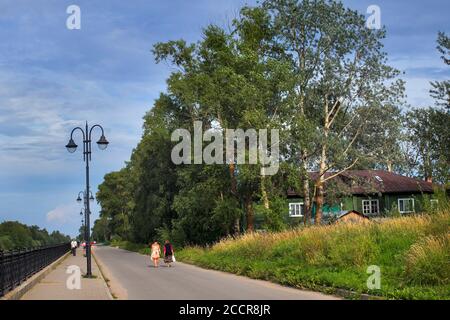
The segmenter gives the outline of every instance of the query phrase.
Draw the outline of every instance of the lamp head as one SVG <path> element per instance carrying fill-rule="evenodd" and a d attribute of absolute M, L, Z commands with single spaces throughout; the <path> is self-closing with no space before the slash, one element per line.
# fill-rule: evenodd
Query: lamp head
<path fill-rule="evenodd" d="M 97 140 L 97 144 L 100 150 L 105 150 L 108 146 L 109 143 L 104 135 L 102 135 L 99 140 L 98 142 Z"/>
<path fill-rule="evenodd" d="M 72 138 L 68 141 L 70 142 L 66 145 L 66 147 L 69 153 L 74 153 L 76 150 L 78 146 L 76 144 Z"/>

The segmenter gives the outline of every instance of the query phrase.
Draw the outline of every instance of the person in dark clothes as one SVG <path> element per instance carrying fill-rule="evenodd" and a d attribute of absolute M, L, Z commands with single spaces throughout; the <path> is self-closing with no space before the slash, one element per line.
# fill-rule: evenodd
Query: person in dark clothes
<path fill-rule="evenodd" d="M 171 267 L 171 263 L 173 263 L 173 258 L 174 252 L 173 247 L 169 241 L 170 240 L 166 240 L 164 246 L 164 262 L 169 266 L 167 267 Z"/>

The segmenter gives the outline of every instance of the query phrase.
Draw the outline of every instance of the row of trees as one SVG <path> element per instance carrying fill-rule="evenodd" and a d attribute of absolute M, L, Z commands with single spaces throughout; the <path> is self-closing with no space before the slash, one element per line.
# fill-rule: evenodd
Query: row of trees
<path fill-rule="evenodd" d="M 0 250 L 6 251 L 19 248 L 26 248 L 37 247 L 47 245 L 67 243 L 70 241 L 70 237 L 60 233 L 59 231 L 54 231 L 50 233 L 45 229 L 41 229 L 37 226 L 29 226 L 13 221 L 8 221 L 0 224 Z"/>
<path fill-rule="evenodd" d="M 174 242 L 202 244 L 212 242 L 223 236 L 253 230 L 255 213 L 264 216 L 264 227 L 273 230 L 283 229 L 286 210 L 283 200 L 287 189 L 291 188 L 305 196 L 305 223 L 310 223 L 312 203 L 316 206 L 315 223 L 321 223 L 322 209 L 326 196 L 323 189 L 335 175 L 350 169 L 383 169 L 417 176 L 432 177 L 438 182 L 447 183 L 449 170 L 449 136 L 447 128 L 449 117 L 448 82 L 433 84 L 433 93 L 442 105 L 405 111 L 404 82 L 399 78 L 400 72 L 388 65 L 382 42 L 387 31 L 366 28 L 364 16 L 335 1 L 266 0 L 256 7 L 244 7 L 228 30 L 212 25 L 205 27 L 201 41 L 191 45 L 182 40 L 156 44 L 153 51 L 157 63 L 166 62 L 175 68 L 167 81 L 167 92 L 161 94 L 144 118 L 143 137 L 123 170 L 106 175 L 96 196 L 102 208 L 101 217 L 94 225 L 94 238 L 107 241 L 114 236 L 138 242 L 146 242 L 156 237 L 169 238 Z M 193 132 L 194 121 L 202 121 L 204 130 L 222 131 L 227 128 L 280 129 L 280 170 L 275 176 L 260 176 L 260 165 L 237 165 L 235 161 L 222 165 L 175 165 L 170 158 L 175 143 L 171 141 L 171 133 L 180 127 Z M 448 37 L 439 33 L 439 50 L 448 64 Z M 211 154 L 223 160 L 226 154 Z M 319 172 L 313 177 L 308 174 L 310 170 Z M 202 141 L 205 147 L 214 137 L 210 141 Z"/>

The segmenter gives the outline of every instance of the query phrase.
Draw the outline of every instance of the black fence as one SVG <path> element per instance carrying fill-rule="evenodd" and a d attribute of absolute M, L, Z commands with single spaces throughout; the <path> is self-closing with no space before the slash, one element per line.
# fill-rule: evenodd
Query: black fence
<path fill-rule="evenodd" d="M 15 288 L 31 276 L 51 264 L 70 250 L 70 243 L 50 246 L 45 246 L 36 248 L 22 249 L 4 252 L 0 250 L 0 297 L 4 295 L 9 291 Z"/>

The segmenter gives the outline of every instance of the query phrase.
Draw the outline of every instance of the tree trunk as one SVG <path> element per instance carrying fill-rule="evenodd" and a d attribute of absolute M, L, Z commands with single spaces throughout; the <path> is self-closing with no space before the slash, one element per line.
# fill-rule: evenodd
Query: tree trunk
<path fill-rule="evenodd" d="M 304 224 L 306 225 L 311 223 L 311 210 L 310 187 L 309 182 L 310 178 L 308 172 L 308 151 L 303 145 L 301 152 L 301 157 L 303 173 L 303 185 L 302 185 L 304 201 Z M 300 99 L 300 113 L 302 117 L 305 117 L 305 97 L 302 92 Z M 304 69 L 304 63 L 305 63 L 304 59 L 300 59 L 300 64 Z M 303 58 L 303 53 L 298 55 Z"/>
<path fill-rule="evenodd" d="M 324 184 L 326 167 L 327 151 L 327 146 L 325 141 L 322 147 L 322 152 L 320 162 L 319 177 L 315 184 L 317 192 L 315 196 L 316 212 L 315 224 L 318 225 L 321 223 L 322 217 L 322 210 L 324 202 Z M 328 137 L 328 133 L 326 130 L 325 135 L 326 139 Z"/>
<path fill-rule="evenodd" d="M 265 184 L 266 181 L 265 176 L 261 176 L 261 191 L 264 207 L 266 209 L 270 209 L 270 204 Z"/>
<path fill-rule="evenodd" d="M 429 181 L 431 179 L 432 181 L 432 175 L 433 177 L 432 170 L 430 153 L 427 149 L 425 153 L 424 166 L 423 164 L 424 170 L 424 177 L 425 181 Z"/>
<path fill-rule="evenodd" d="M 323 182 L 319 181 L 317 185 L 316 184 L 317 190 L 315 204 L 316 202 L 316 214 L 315 223 L 316 225 L 320 225 L 322 220 L 322 212 L 324 201 L 324 187 Z M 322 179 L 323 178 L 319 179 L 322 180 Z"/>
<path fill-rule="evenodd" d="M 310 178 L 308 174 L 307 160 L 306 162 L 307 156 L 306 151 L 304 151 L 303 153 L 302 151 L 303 157 L 303 183 L 302 190 L 303 188 L 304 206 L 304 224 L 306 225 L 311 223 L 311 208 L 310 191 L 309 180 Z"/>
<path fill-rule="evenodd" d="M 235 165 L 236 164 L 232 163 L 230 164 L 229 165 L 229 170 L 231 182 L 231 193 L 232 193 L 234 197 L 238 198 L 237 195 L 237 183 L 235 175 Z M 234 224 L 234 231 L 235 235 L 239 235 L 240 233 L 240 217 L 237 217 Z"/>
<path fill-rule="evenodd" d="M 247 232 L 253 232 L 254 230 L 254 218 L 253 205 L 252 198 L 251 196 L 247 196 L 245 200 L 246 215 L 247 225 Z"/>
<path fill-rule="evenodd" d="M 324 140 L 321 153 L 320 160 L 319 173 L 319 177 L 315 184 L 317 192 L 315 198 L 316 209 L 316 213 L 315 224 L 320 226 L 322 218 L 322 210 L 324 202 L 324 184 L 326 168 L 327 156 L 327 144 L 330 122 L 329 113 L 328 102 L 326 102 L 324 107 L 324 111 L 325 116 L 324 121 Z"/>
<path fill-rule="evenodd" d="M 324 201 L 324 185 L 326 166 L 326 154 L 327 150 L 326 143 L 322 146 L 322 152 L 320 160 L 319 178 L 318 179 L 315 184 L 316 188 L 315 202 L 316 206 L 316 213 L 315 222 L 316 226 L 321 224 L 322 216 L 322 212 Z M 327 136 L 327 132 L 325 135 Z"/>
<path fill-rule="evenodd" d="M 388 160 L 387 163 L 388 172 L 393 172 L 393 166 L 392 161 Z"/>

